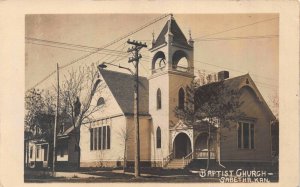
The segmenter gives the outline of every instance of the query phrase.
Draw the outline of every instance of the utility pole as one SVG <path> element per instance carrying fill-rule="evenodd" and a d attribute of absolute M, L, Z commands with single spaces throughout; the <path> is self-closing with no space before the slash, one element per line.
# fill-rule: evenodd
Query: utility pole
<path fill-rule="evenodd" d="M 56 69 L 57 75 L 57 95 L 56 110 L 55 119 L 54 128 L 53 145 L 53 165 L 52 169 L 54 175 L 55 174 L 55 170 L 56 158 L 56 141 L 57 133 L 56 128 L 57 130 L 58 117 L 59 101 L 59 66 L 57 62 L 57 71 Z"/>
<path fill-rule="evenodd" d="M 134 114 L 135 134 L 135 176 L 137 179 L 140 175 L 140 147 L 139 128 L 139 80 L 138 81 L 139 73 L 139 59 L 142 58 L 141 54 L 139 54 L 139 52 L 143 47 L 147 47 L 147 45 L 145 43 L 143 44 L 140 42 L 134 40 L 132 41 L 128 40 L 127 43 L 133 45 L 131 49 L 130 47 L 127 52 L 130 53 L 130 52 L 133 53 L 133 57 L 129 58 L 128 62 L 130 63 L 132 62 L 135 68 L 134 77 L 135 82 L 134 101 Z"/>

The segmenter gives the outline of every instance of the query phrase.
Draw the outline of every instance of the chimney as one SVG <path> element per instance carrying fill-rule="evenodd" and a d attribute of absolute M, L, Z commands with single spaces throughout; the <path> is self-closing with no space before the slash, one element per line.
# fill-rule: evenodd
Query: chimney
<path fill-rule="evenodd" d="M 218 73 L 218 81 L 221 81 L 226 79 L 229 78 L 229 71 L 221 71 L 219 72 Z"/>

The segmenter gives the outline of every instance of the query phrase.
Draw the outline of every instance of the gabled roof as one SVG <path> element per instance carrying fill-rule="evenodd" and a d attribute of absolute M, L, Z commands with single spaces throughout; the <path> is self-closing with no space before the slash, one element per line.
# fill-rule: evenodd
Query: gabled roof
<path fill-rule="evenodd" d="M 238 90 L 245 86 L 247 86 L 251 88 L 255 93 L 258 99 L 263 103 L 266 108 L 267 112 L 275 119 L 275 117 L 274 115 L 265 101 L 263 97 L 249 74 L 244 74 L 246 75 L 236 76 L 238 77 L 229 78 L 224 80 L 224 85 L 228 88 L 232 90 Z M 206 85 L 212 84 L 210 83 L 199 87 L 199 89 L 204 88 L 205 90 Z"/>
<path fill-rule="evenodd" d="M 170 18 L 172 19 L 169 19 L 158 36 L 152 48 L 155 48 L 166 43 L 165 39 L 165 35 L 168 33 L 169 29 L 170 31 L 173 35 L 173 42 L 179 44 L 183 45 L 184 46 L 191 47 L 188 43 L 186 38 L 185 36 L 179 27 L 174 18 Z"/>
<path fill-rule="evenodd" d="M 134 79 L 133 75 L 114 71 L 107 70 L 101 69 L 100 72 L 107 85 L 114 97 L 116 101 L 119 105 L 122 111 L 125 115 L 132 115 L 134 111 L 133 112 L 134 104 Z M 149 101 L 149 87 L 147 78 L 139 76 L 139 108 L 140 114 L 148 115 Z"/>

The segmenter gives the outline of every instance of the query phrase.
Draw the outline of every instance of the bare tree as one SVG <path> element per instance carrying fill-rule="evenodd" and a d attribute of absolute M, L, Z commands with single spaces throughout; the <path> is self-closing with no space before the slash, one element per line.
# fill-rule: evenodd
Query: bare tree
<path fill-rule="evenodd" d="M 127 165 L 127 157 L 128 143 L 131 139 L 133 137 L 129 136 L 133 134 L 133 129 L 127 126 L 127 123 L 126 126 L 124 128 L 120 128 L 120 131 L 117 132 L 117 136 L 121 139 L 121 141 L 120 145 L 124 147 L 123 158 L 123 171 L 125 174 L 125 172 Z"/>
<path fill-rule="evenodd" d="M 78 153 L 78 167 L 80 167 L 80 157 L 81 153 L 80 142 L 80 129 L 82 124 L 85 123 L 91 122 L 94 120 L 93 115 L 102 108 L 96 105 L 98 104 L 92 105 L 92 101 L 96 93 L 100 94 L 104 87 L 99 77 L 99 73 L 97 68 L 93 63 L 91 66 L 79 67 L 77 71 L 73 70 L 70 71 L 64 76 L 65 78 L 60 89 L 61 106 L 61 110 L 68 116 L 74 128 L 73 132 L 75 136 L 76 142 L 76 146 Z"/>

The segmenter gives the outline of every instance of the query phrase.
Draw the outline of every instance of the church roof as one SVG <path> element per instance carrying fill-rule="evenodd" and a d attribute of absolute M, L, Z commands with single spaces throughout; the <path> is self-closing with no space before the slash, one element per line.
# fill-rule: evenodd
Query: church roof
<path fill-rule="evenodd" d="M 170 18 L 164 26 L 162 30 L 158 36 L 152 48 L 153 48 L 157 47 L 166 43 L 165 38 L 165 36 L 168 32 L 169 29 L 172 34 L 173 34 L 173 42 L 184 46 L 191 47 L 188 43 L 186 38 L 185 36 L 179 27 L 174 18 Z"/>
<path fill-rule="evenodd" d="M 245 74 L 236 77 L 230 78 L 224 80 L 224 84 L 228 89 L 233 90 L 237 90 L 243 87 L 244 86 L 248 86 L 252 88 L 256 95 L 259 100 L 265 105 L 266 109 L 273 118 L 275 118 L 274 114 L 272 112 L 267 104 L 264 99 L 260 92 L 256 86 L 256 85 L 249 74 Z M 205 88 L 214 83 L 210 83 L 199 87 L 198 89 L 202 89 L 205 90 Z"/>
<path fill-rule="evenodd" d="M 107 70 L 101 69 L 100 72 L 108 87 L 112 93 L 115 99 L 119 105 L 121 109 L 125 115 L 132 115 L 134 111 L 133 112 L 134 102 L 134 79 L 133 75 L 114 71 Z M 141 77 L 140 75 L 139 80 L 139 113 L 143 115 L 148 115 L 149 101 L 149 88 L 148 81 L 146 77 Z"/>

